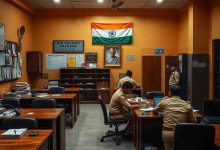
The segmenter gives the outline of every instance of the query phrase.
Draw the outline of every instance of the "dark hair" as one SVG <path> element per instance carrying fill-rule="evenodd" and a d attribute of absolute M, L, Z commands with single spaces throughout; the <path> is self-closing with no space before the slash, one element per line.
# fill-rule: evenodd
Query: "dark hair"
<path fill-rule="evenodd" d="M 128 70 L 127 69 L 126 76 L 132 77 L 132 73 L 133 75 L 132 71 Z"/>
<path fill-rule="evenodd" d="M 170 67 L 177 67 L 177 65 L 175 64 L 170 64 Z"/>
<path fill-rule="evenodd" d="M 133 88 L 133 84 L 131 82 L 127 81 L 122 84 L 122 88 L 126 88 L 131 89 Z"/>
<path fill-rule="evenodd" d="M 181 92 L 181 87 L 177 85 L 171 85 L 170 87 L 170 91 L 172 95 L 179 96 L 180 96 Z"/>

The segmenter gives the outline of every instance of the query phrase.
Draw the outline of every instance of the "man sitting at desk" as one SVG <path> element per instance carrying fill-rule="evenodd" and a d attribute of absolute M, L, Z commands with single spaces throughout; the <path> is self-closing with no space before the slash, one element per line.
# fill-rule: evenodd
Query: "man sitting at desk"
<path fill-rule="evenodd" d="M 141 107 L 142 106 L 137 103 L 132 103 L 132 106 L 128 101 L 126 95 L 126 94 L 130 94 L 133 87 L 133 85 L 129 82 L 127 81 L 123 83 L 122 87 L 117 90 L 113 95 L 110 102 L 110 110 L 109 115 L 111 119 L 112 119 L 128 120 L 129 122 L 125 130 L 125 135 L 127 135 L 131 134 L 133 129 L 132 118 L 133 118 L 132 114 L 124 112 L 124 107 L 129 109 L 133 109 Z"/>
<path fill-rule="evenodd" d="M 168 98 L 164 99 L 154 108 L 153 113 L 154 114 L 158 114 L 158 111 L 163 110 L 164 110 L 163 123 L 163 127 L 162 136 L 164 144 L 166 150 L 171 150 L 172 144 L 173 146 L 174 132 L 175 126 L 180 123 L 192 122 L 192 123 L 196 122 L 196 119 L 194 115 L 193 114 L 193 110 L 191 105 L 190 102 L 187 102 L 181 99 L 180 96 L 181 91 L 181 87 L 177 85 L 172 85 L 170 88 L 171 98 Z"/>
<path fill-rule="evenodd" d="M 122 86 L 124 82 L 129 81 L 131 84 L 132 82 L 133 87 L 137 87 L 137 83 L 136 82 L 132 77 L 133 73 L 131 72 L 133 71 L 127 70 L 126 75 L 125 77 L 120 79 L 117 86 L 117 89 L 121 87 Z"/>

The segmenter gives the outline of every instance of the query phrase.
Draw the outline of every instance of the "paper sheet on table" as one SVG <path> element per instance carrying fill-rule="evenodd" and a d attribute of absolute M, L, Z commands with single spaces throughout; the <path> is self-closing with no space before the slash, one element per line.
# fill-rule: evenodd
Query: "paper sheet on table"
<path fill-rule="evenodd" d="M 153 110 L 153 107 L 149 107 L 147 108 L 141 108 L 140 110 L 142 111 L 149 112 Z"/>

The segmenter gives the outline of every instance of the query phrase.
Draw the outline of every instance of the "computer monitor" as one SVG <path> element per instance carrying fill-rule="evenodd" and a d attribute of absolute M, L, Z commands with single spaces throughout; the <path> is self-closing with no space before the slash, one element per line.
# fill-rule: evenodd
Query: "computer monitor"
<path fill-rule="evenodd" d="M 156 97 L 152 98 L 154 99 L 154 107 L 156 107 L 163 98 L 164 97 Z"/>
<path fill-rule="evenodd" d="M 205 100 L 204 103 L 204 115 L 207 116 L 220 116 L 220 101 L 218 100 Z"/>

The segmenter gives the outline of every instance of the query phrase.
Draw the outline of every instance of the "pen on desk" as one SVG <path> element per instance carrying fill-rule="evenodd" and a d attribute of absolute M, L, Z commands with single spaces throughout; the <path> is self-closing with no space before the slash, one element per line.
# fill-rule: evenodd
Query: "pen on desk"
<path fill-rule="evenodd" d="M 14 130 L 15 135 L 16 134 L 16 130 Z"/>

